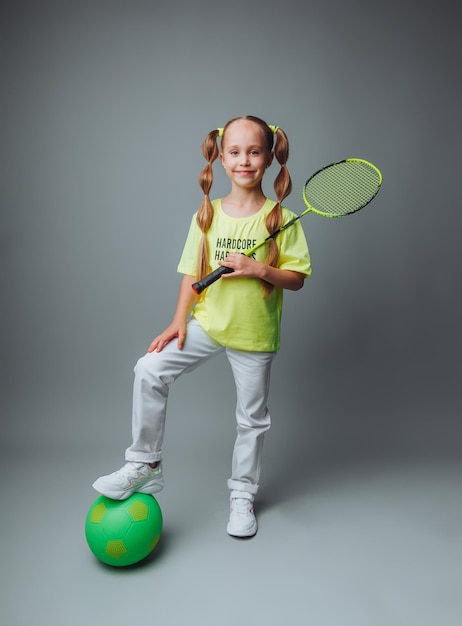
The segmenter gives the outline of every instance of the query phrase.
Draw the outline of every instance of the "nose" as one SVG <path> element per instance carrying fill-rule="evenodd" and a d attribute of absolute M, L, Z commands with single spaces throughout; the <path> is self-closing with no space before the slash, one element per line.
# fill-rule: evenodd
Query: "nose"
<path fill-rule="evenodd" d="M 249 158 L 247 154 L 242 154 L 240 161 L 241 166 L 242 165 L 246 165 L 249 164 Z"/>

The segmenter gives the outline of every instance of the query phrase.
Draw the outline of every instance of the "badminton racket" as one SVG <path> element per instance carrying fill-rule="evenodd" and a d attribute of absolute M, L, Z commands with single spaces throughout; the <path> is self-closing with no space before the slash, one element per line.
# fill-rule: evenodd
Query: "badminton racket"
<path fill-rule="evenodd" d="M 377 194 L 382 184 L 382 174 L 376 166 L 366 160 L 355 158 L 350 158 L 327 165 L 315 172 L 306 182 L 303 188 L 303 199 L 307 208 L 255 246 L 247 251 L 245 255 L 250 256 L 268 241 L 274 238 L 281 232 L 291 226 L 302 217 L 310 212 L 324 217 L 337 218 L 355 213 L 370 203 Z M 224 273 L 233 273 L 233 269 L 225 266 L 221 266 L 192 285 L 194 292 L 199 294 L 221 277 Z"/>

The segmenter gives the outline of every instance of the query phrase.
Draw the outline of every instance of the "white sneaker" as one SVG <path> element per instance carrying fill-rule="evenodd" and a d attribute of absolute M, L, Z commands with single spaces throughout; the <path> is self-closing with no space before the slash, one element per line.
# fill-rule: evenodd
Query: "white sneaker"
<path fill-rule="evenodd" d="M 231 497 L 230 502 L 230 515 L 227 527 L 227 533 L 232 536 L 239 537 L 250 537 L 256 534 L 257 530 L 257 524 L 253 508 L 253 503 L 250 499 L 243 497 Z"/>
<path fill-rule="evenodd" d="M 121 469 L 109 475 L 103 476 L 97 479 L 92 485 L 95 490 L 107 497 L 113 499 L 122 500 L 126 499 L 135 492 L 149 494 L 153 495 L 163 489 L 164 485 L 164 480 L 162 474 L 162 467 L 161 462 L 154 470 L 148 463 L 136 462 L 127 462 Z"/>

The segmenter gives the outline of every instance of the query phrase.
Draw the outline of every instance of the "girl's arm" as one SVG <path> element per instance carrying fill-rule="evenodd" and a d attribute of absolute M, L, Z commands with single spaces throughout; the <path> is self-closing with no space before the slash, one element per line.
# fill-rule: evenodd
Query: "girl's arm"
<path fill-rule="evenodd" d="M 223 275 L 221 279 L 230 279 L 241 276 L 258 278 L 267 282 L 277 287 L 296 291 L 303 287 L 305 278 L 304 274 L 295 271 L 276 268 L 250 258 L 244 255 L 235 253 L 230 253 L 223 262 L 219 264 L 235 269 L 233 273 Z"/>
<path fill-rule="evenodd" d="M 172 340 L 176 337 L 178 338 L 178 348 L 182 350 L 186 336 L 186 322 L 188 315 L 192 308 L 196 300 L 196 296 L 192 288 L 192 284 L 197 280 L 194 276 L 184 275 L 180 287 L 177 305 L 173 320 L 169 326 L 159 335 L 152 341 L 148 349 L 148 353 L 155 351 L 159 352 Z"/>

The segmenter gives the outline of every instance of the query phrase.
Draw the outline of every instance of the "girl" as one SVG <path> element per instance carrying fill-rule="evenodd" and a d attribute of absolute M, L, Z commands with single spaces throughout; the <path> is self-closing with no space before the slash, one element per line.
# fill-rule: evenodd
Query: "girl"
<path fill-rule="evenodd" d="M 282 129 L 268 125 L 256 116 L 233 118 L 224 128 L 210 131 L 201 147 L 207 163 L 198 178 L 205 198 L 193 218 L 178 269 L 183 275 L 176 310 L 171 324 L 152 341 L 145 356 L 135 366 L 132 425 L 133 442 L 124 455 L 127 462 L 120 470 L 96 480 L 92 487 L 109 498 L 125 499 L 135 492 L 153 494 L 164 488 L 161 463 L 167 400 L 170 384 L 183 373 L 190 371 L 213 356 L 225 351 L 233 372 L 237 394 L 236 420 L 237 434 L 232 457 L 232 471 L 228 483 L 230 494 L 230 514 L 227 531 L 231 536 L 252 537 L 258 529 L 252 503 L 259 487 L 263 437 L 271 425 L 267 404 L 271 365 L 280 344 L 280 326 L 283 289 L 299 290 L 311 272 L 309 252 L 300 221 L 283 231 L 249 257 L 244 253 L 295 215 L 281 205 L 291 190 L 291 179 L 286 167 L 289 149 L 287 137 Z M 219 157 L 231 182 L 231 192 L 225 197 L 211 201 L 209 195 L 213 178 L 212 164 Z M 274 156 L 281 165 L 274 184 L 277 203 L 266 198 L 262 189 L 262 179 Z M 223 265 L 232 269 L 197 297 L 191 285 L 219 266 Z"/>

